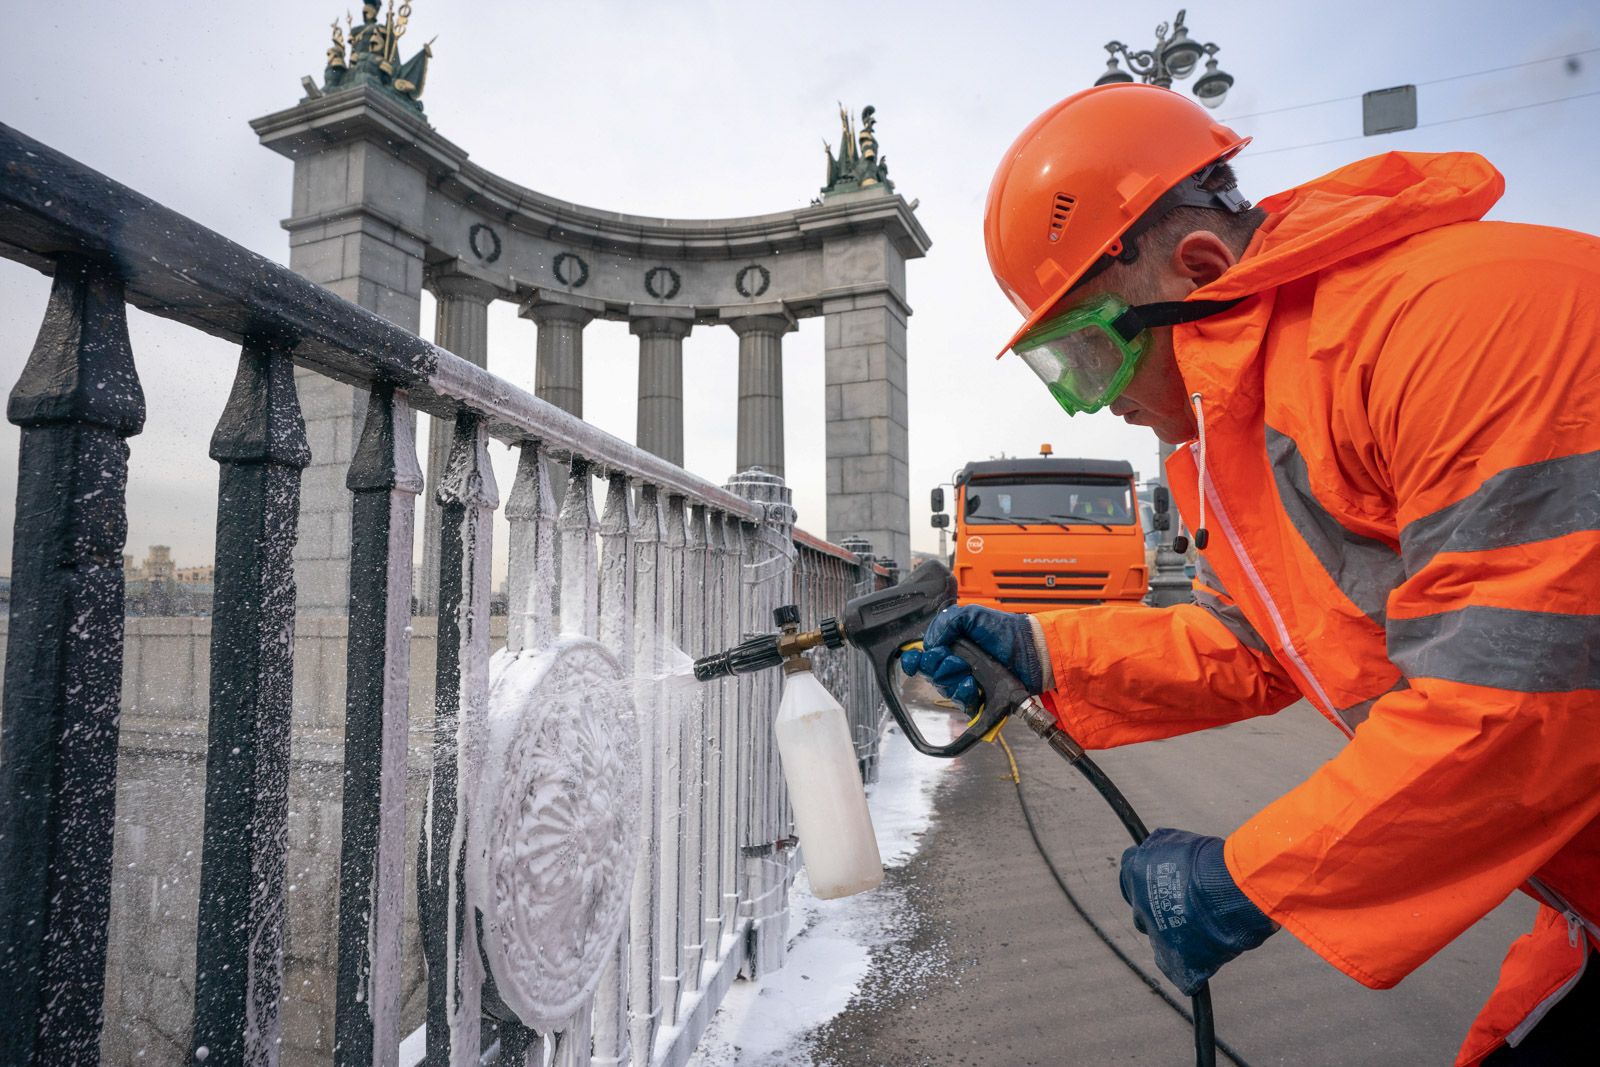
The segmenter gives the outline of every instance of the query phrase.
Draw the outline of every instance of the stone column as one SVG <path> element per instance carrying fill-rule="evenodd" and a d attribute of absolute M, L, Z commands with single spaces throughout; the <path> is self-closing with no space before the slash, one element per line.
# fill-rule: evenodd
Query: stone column
<path fill-rule="evenodd" d="M 739 350 L 736 465 L 740 472 L 756 467 L 780 478 L 784 475 L 784 439 L 782 361 L 782 335 L 795 328 L 793 319 L 783 315 L 753 315 L 732 319 L 729 323 L 739 337 Z"/>
<path fill-rule="evenodd" d="M 520 314 L 531 319 L 537 324 L 535 395 L 578 417 L 582 417 L 583 371 L 582 335 L 584 327 L 595 317 L 595 311 L 581 305 L 539 301 L 526 304 Z"/>
<path fill-rule="evenodd" d="M 891 289 L 825 300 L 825 349 L 827 509 L 827 537 L 836 543 L 847 536 L 861 536 L 904 567 L 910 563 L 906 330 L 907 308 Z"/>
<path fill-rule="evenodd" d="M 655 316 L 631 320 L 630 331 L 639 337 L 639 370 L 636 445 L 679 466 L 684 463 L 683 424 L 683 379 L 682 344 L 693 326 L 689 319 Z"/>
<path fill-rule="evenodd" d="M 487 337 L 488 307 L 499 291 L 485 281 L 461 273 L 439 273 L 429 277 L 429 286 L 436 296 L 435 343 L 480 367 L 487 367 Z M 430 439 L 424 500 L 424 541 L 421 571 L 416 585 L 419 614 L 434 615 L 437 611 L 441 509 L 436 500 L 437 491 L 446 466 L 454 429 L 454 419 L 430 418 Z"/>

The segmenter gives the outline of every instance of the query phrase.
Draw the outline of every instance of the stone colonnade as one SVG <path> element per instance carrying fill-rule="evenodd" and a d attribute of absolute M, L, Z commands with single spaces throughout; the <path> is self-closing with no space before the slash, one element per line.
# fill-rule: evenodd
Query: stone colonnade
<path fill-rule="evenodd" d="M 759 467 L 781 477 L 784 472 L 782 336 L 797 327 L 792 317 L 759 314 L 728 320 L 740 343 L 737 388 L 736 471 Z M 650 314 L 629 320 L 629 331 L 639 339 L 637 445 L 681 467 L 684 460 L 684 381 L 683 342 L 694 326 L 689 319 Z M 535 395 L 577 417 L 583 417 L 583 332 L 596 313 L 578 304 L 557 302 L 546 295 L 522 305 L 519 314 L 535 323 Z M 424 284 L 436 297 L 435 343 L 486 368 L 488 305 L 500 294 L 491 286 L 468 275 L 431 272 Z M 449 427 L 432 418 L 426 476 L 423 566 L 415 586 L 420 613 L 433 614 L 436 607 L 440 535 L 439 508 L 431 503 L 445 471 L 451 436 Z"/>
<path fill-rule="evenodd" d="M 863 536 L 902 566 L 909 562 L 906 261 L 924 255 L 931 244 L 908 203 L 886 183 L 832 188 L 808 206 L 764 215 L 721 219 L 665 219 L 622 214 L 558 200 L 484 170 L 413 110 L 370 85 L 313 96 L 251 123 L 264 145 L 294 161 L 293 199 L 289 219 L 290 267 L 316 283 L 412 332 L 419 332 L 421 292 L 428 287 L 437 297 L 436 343 L 479 366 L 487 363 L 487 316 L 493 300 L 513 301 L 536 328 L 535 394 L 581 418 L 584 328 L 596 318 L 627 322 L 639 345 L 637 444 L 681 466 L 683 459 L 684 340 L 695 327 L 728 326 L 739 338 L 737 383 L 695 383 L 737 399 L 736 471 L 756 466 L 784 474 L 783 339 L 803 317 L 825 318 L 827 539 Z M 302 374 L 300 395 L 314 458 L 302 478 L 302 518 L 295 570 L 303 612 L 341 614 L 347 607 L 350 510 L 345 478 L 365 408 L 365 393 L 330 378 Z M 438 523 L 432 492 L 444 465 L 441 443 L 430 458 L 424 552 L 415 589 L 426 613 L 436 599 Z M 727 471 L 701 471 L 714 482 Z M 796 176 L 797 195 L 810 184 Z"/>

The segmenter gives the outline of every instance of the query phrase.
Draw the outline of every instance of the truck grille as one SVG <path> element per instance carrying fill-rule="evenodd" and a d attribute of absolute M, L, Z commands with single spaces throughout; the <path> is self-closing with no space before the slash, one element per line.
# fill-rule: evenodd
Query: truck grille
<path fill-rule="evenodd" d="M 1028 570 L 994 571 L 994 577 L 999 578 L 1019 578 L 1038 579 L 1042 581 L 1045 577 L 1054 576 L 1058 582 L 1066 580 L 1083 579 L 1097 580 L 1103 582 L 1109 578 L 1109 572 L 1085 571 L 1063 571 L 1047 569 Z"/>
<path fill-rule="evenodd" d="M 1080 600 L 1070 594 L 1103 594 L 1110 574 L 1102 571 L 1067 571 L 1040 569 L 1033 570 L 995 571 L 996 587 L 1001 593 L 1000 599 L 1005 600 L 1007 591 L 1024 592 L 1040 595 L 1033 598 L 1012 596 L 1012 601 L 1020 603 L 1047 603 L 1059 600 Z M 1003 579 L 1021 579 L 1007 582 Z"/>

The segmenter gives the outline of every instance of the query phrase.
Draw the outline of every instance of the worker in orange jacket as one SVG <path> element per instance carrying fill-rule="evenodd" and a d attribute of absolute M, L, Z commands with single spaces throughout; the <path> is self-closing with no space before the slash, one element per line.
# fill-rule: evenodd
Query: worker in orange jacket
<path fill-rule="evenodd" d="M 947 645 L 965 635 L 1008 664 L 1086 748 L 1126 745 L 1272 713 L 1303 696 L 1351 739 L 1339 755 L 1222 840 L 1165 829 L 1123 857 L 1122 886 L 1164 972 L 1187 992 L 1281 926 L 1357 982 L 1389 988 L 1519 888 L 1542 904 L 1533 930 L 1510 947 L 1497 987 L 1461 1046 L 1458 1064 L 1594 1063 L 1600 999 L 1600 807 L 1600 239 L 1557 229 L 1480 220 L 1503 192 L 1502 176 L 1479 155 L 1392 153 L 1364 160 L 1252 206 L 1238 193 L 1228 161 L 1246 142 L 1175 92 L 1137 84 L 1100 87 L 1071 96 L 1034 121 L 1006 154 L 990 192 L 985 236 L 995 278 L 1027 320 L 1006 346 L 1038 373 L 1069 414 L 1106 408 L 1177 446 L 1167 477 L 1202 558 L 1193 603 L 1163 609 L 1113 604 L 1024 617 L 970 606 L 943 612 L 907 663 L 962 700 L 974 696 L 970 673 Z"/>

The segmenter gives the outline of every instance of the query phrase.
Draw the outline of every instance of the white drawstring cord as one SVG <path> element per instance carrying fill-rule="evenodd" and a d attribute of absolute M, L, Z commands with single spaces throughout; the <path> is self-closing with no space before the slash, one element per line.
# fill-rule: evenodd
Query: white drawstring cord
<path fill-rule="evenodd" d="M 1205 425 L 1201 392 L 1195 392 L 1190 395 L 1190 401 L 1196 418 L 1198 442 L 1197 464 L 1198 470 L 1199 504 L 1199 525 L 1195 532 L 1194 544 L 1197 549 L 1203 550 L 1207 547 L 1209 536 L 1206 526 L 1206 495 L 1207 467 Z"/>

